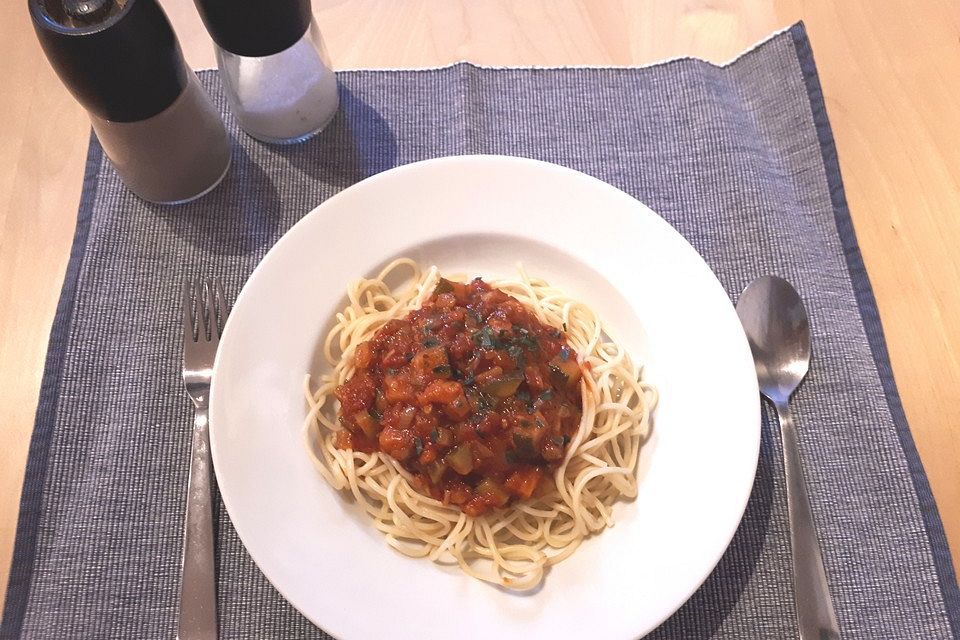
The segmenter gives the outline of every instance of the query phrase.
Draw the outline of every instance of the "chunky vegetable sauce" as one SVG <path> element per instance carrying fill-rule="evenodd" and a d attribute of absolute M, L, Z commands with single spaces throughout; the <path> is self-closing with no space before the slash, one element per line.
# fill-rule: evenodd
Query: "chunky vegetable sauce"
<path fill-rule="evenodd" d="M 379 450 L 394 458 L 413 475 L 416 489 L 474 516 L 533 495 L 544 476 L 564 458 L 568 443 L 579 427 L 582 411 L 579 383 L 582 375 L 576 354 L 566 343 L 560 330 L 543 324 L 514 298 L 477 278 L 466 284 L 442 280 L 422 307 L 402 319 L 391 320 L 355 350 L 356 373 L 334 392 L 341 405 L 339 419 L 345 428 L 337 433 L 337 447 L 367 452 Z"/>

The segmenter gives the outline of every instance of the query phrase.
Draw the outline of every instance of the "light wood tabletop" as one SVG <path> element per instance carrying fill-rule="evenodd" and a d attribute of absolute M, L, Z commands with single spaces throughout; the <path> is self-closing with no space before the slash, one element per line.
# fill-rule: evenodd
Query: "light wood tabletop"
<path fill-rule="evenodd" d="M 465 60 L 488 65 L 636 65 L 679 56 L 695 56 L 723 63 L 773 32 L 803 18 L 810 34 L 838 147 L 848 201 L 879 306 L 903 403 L 950 540 L 955 564 L 960 560 L 960 208 L 960 7 L 954 0 L 907 1 L 835 0 L 507 0 L 476 2 L 465 0 L 313 0 L 314 9 L 336 68 L 415 68 Z M 5 79 L 0 95 L 0 603 L 5 593 L 22 480 L 49 334 L 73 238 L 90 122 L 48 66 L 30 25 L 25 0 L 0 3 L 0 78 Z M 190 0 L 161 0 L 177 30 L 189 63 L 198 68 L 214 66 L 212 46 Z"/>

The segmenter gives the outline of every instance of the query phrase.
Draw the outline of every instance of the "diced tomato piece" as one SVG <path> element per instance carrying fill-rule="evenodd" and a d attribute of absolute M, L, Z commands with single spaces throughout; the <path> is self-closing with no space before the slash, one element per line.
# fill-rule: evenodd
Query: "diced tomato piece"
<path fill-rule="evenodd" d="M 491 506 L 483 496 L 477 496 L 462 505 L 463 512 L 472 517 L 477 517 L 487 512 Z"/>
<path fill-rule="evenodd" d="M 452 358 L 456 360 L 462 360 L 472 353 L 474 348 L 474 344 L 466 333 L 459 333 L 453 340 L 449 347 L 449 352 Z"/>
<path fill-rule="evenodd" d="M 436 460 L 438 456 L 438 449 L 433 445 L 427 444 L 429 445 L 424 446 L 423 450 L 418 459 L 418 462 L 422 465 L 427 465 Z"/>
<path fill-rule="evenodd" d="M 460 481 L 455 481 L 450 483 L 448 488 L 444 491 L 444 497 L 443 502 L 459 506 L 464 504 L 473 498 L 473 493 L 469 486 Z"/>
<path fill-rule="evenodd" d="M 485 438 L 489 438 L 495 436 L 503 427 L 503 419 L 500 414 L 494 411 L 490 411 L 484 416 L 476 427 L 476 431 Z"/>
<path fill-rule="evenodd" d="M 432 412 L 426 413 L 422 410 L 417 412 L 413 425 L 414 430 L 422 437 L 428 437 L 438 426 L 438 419 Z"/>
<path fill-rule="evenodd" d="M 513 324 L 509 321 L 503 318 L 498 317 L 495 315 L 487 319 L 487 325 L 494 331 L 496 335 L 506 334 L 512 330 Z"/>
<path fill-rule="evenodd" d="M 547 389 L 549 386 L 543 374 L 538 366 L 534 365 L 527 365 L 524 370 L 524 375 L 527 383 L 532 393 L 539 393 Z"/>
<path fill-rule="evenodd" d="M 352 449 L 352 442 L 351 431 L 344 429 L 336 433 L 335 438 L 335 446 L 340 449 Z"/>
<path fill-rule="evenodd" d="M 551 438 L 545 441 L 541 449 L 541 454 L 543 458 L 549 462 L 556 461 L 562 459 L 564 455 L 563 445 Z"/>
<path fill-rule="evenodd" d="M 508 477 L 504 485 L 507 490 L 514 495 L 522 499 L 526 499 L 532 496 L 538 485 L 542 477 L 542 472 L 536 468 L 531 467 L 527 468 L 522 468 L 515 471 Z"/>
<path fill-rule="evenodd" d="M 435 304 L 438 308 L 443 309 L 449 309 L 453 307 L 456 303 L 456 296 L 452 293 L 441 293 L 436 297 Z"/>
<path fill-rule="evenodd" d="M 415 401 L 415 391 L 411 383 L 404 378 L 395 376 L 389 376 L 384 379 L 384 390 L 386 400 L 391 403 L 398 403 L 402 402 L 406 403 Z"/>
<path fill-rule="evenodd" d="M 468 422 L 464 422 L 456 425 L 453 429 L 456 442 L 469 442 L 477 439 L 477 425 Z"/>
<path fill-rule="evenodd" d="M 370 341 L 361 343 L 356 349 L 354 358 L 356 367 L 359 369 L 365 369 L 369 367 L 373 360 L 374 354 L 372 343 Z"/>
<path fill-rule="evenodd" d="M 467 417 L 472 410 L 471 406 L 465 395 L 462 392 L 451 401 L 444 405 L 444 411 L 452 420 L 461 420 Z"/>
<path fill-rule="evenodd" d="M 419 395 L 420 404 L 425 404 L 433 402 L 441 404 L 445 404 L 451 402 L 458 396 L 463 394 L 463 389 L 460 383 L 455 381 L 439 380 L 433 380 Z"/>
<path fill-rule="evenodd" d="M 366 372 L 357 372 L 350 380 L 335 389 L 335 397 L 340 401 L 342 414 L 347 416 L 351 416 L 372 406 L 376 395 L 376 385 L 374 379 Z"/>
<path fill-rule="evenodd" d="M 362 432 L 351 432 L 347 430 L 340 430 L 335 437 L 335 443 L 338 448 L 343 449 L 351 449 L 359 452 L 370 453 L 377 450 L 377 447 L 372 440 L 366 438 Z"/>
<path fill-rule="evenodd" d="M 414 447 L 414 436 L 410 431 L 387 428 L 380 432 L 378 440 L 381 451 L 400 461 L 405 461 L 412 454 Z"/>

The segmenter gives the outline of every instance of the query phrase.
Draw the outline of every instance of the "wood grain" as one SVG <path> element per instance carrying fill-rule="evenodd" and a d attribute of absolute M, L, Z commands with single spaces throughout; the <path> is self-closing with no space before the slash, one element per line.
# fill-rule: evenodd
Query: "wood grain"
<path fill-rule="evenodd" d="M 810 33 L 839 150 L 848 199 L 879 306 L 904 407 L 942 515 L 957 565 L 960 560 L 960 311 L 960 108 L 960 5 L 950 0 L 874 2 L 870 0 L 640 0 L 508 0 L 477 2 L 466 0 L 314 0 L 315 11 L 336 68 L 414 68 L 467 60 L 486 65 L 635 65 L 678 56 L 695 56 L 723 63 L 772 32 L 803 18 Z M 0 201 L 0 519 L 0 602 L 5 592 L 21 483 L 48 337 L 72 239 L 88 135 L 86 117 L 51 72 L 36 41 L 23 2 L 0 4 L 0 24 L 7 25 L 0 43 Z M 191 66 L 213 67 L 213 48 L 190 0 L 161 0 L 176 28 Z"/>

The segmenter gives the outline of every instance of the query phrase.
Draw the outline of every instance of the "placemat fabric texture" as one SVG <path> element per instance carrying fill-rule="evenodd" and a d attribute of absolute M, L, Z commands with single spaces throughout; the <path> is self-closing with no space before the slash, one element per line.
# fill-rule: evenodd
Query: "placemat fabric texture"
<path fill-rule="evenodd" d="M 327 131 L 297 146 L 266 146 L 241 133 L 230 113 L 216 71 L 201 71 L 200 79 L 220 108 L 235 143 L 232 169 L 218 189 L 194 203 L 173 207 L 148 205 L 128 192 L 92 138 L 75 242 L 51 339 L 22 501 L 15 555 L 0 636 L 4 638 L 171 638 L 175 636 L 180 556 L 192 413 L 181 378 L 180 284 L 185 275 L 219 274 L 233 298 L 264 254 L 290 226 L 325 199 L 368 176 L 401 164 L 445 155 L 486 153 L 526 156 L 565 165 L 602 179 L 643 201 L 677 228 L 702 254 L 732 298 L 759 274 L 778 273 L 799 288 L 810 314 L 815 354 L 812 371 L 794 400 L 806 475 L 843 639 L 913 638 L 927 640 L 960 636 L 958 593 L 942 527 L 897 396 L 872 295 L 847 212 L 834 147 L 806 33 L 798 24 L 723 67 L 686 58 L 644 68 L 486 69 L 463 63 L 441 69 L 408 71 L 352 71 L 339 73 L 342 109 Z M 739 531 L 719 566 L 692 598 L 650 638 L 797 638 L 779 430 L 767 409 L 755 487 Z M 328 637 L 285 602 L 251 560 L 217 501 L 220 629 L 222 638 L 304 638 Z"/>

